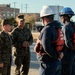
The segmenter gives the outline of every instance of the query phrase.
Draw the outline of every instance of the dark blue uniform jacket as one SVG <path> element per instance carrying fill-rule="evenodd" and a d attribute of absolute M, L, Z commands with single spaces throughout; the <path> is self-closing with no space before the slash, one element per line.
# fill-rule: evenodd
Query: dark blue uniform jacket
<path fill-rule="evenodd" d="M 65 49 L 73 50 L 74 49 L 73 44 L 71 40 L 73 38 L 74 30 L 73 25 L 75 24 L 72 22 L 68 22 L 67 24 L 62 27 L 62 30 L 64 34 L 65 46 L 66 46 Z"/>
<path fill-rule="evenodd" d="M 58 58 L 60 53 L 56 51 L 52 43 L 54 41 L 57 39 L 57 32 L 55 28 L 62 28 L 62 25 L 58 21 L 53 21 L 53 22 L 47 24 L 42 30 L 40 34 L 40 37 L 39 38 L 41 41 L 45 53 L 46 52 L 48 54 L 43 56 L 43 60 L 45 60 L 45 59 L 50 59 L 50 58 Z M 54 27 L 55 27 L 55 28 Z"/>

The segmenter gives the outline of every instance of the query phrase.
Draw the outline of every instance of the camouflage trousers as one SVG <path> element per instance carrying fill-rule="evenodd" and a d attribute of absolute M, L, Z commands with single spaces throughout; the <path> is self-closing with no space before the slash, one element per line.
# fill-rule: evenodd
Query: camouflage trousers
<path fill-rule="evenodd" d="M 0 68 L 0 75 L 11 75 L 11 63 L 4 63 L 4 67 L 2 68 Z"/>
<path fill-rule="evenodd" d="M 15 75 L 28 75 L 29 68 L 30 62 L 30 51 L 27 55 L 26 53 L 25 56 L 15 56 Z"/>

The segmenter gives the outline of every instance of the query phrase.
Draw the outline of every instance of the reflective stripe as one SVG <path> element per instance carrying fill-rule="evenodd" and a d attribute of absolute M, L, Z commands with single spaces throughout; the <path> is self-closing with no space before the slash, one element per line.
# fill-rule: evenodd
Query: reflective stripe
<path fill-rule="evenodd" d="M 61 51 L 63 49 L 64 43 L 64 36 L 62 31 L 60 30 L 62 29 L 55 29 L 57 30 L 57 34 L 58 34 L 57 40 L 56 40 L 51 43 L 55 44 L 55 47 L 56 51 Z"/>

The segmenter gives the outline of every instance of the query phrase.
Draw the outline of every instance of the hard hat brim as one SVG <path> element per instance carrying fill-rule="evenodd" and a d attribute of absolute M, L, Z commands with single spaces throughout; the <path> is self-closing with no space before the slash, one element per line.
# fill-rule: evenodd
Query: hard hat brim
<path fill-rule="evenodd" d="M 74 16 L 75 14 L 60 14 L 59 12 L 59 16 L 70 15 Z"/>
<path fill-rule="evenodd" d="M 48 14 L 44 14 L 46 15 L 40 15 L 40 18 L 48 16 L 52 16 L 53 15 L 53 16 L 57 14 L 51 14 L 52 15 Z"/>

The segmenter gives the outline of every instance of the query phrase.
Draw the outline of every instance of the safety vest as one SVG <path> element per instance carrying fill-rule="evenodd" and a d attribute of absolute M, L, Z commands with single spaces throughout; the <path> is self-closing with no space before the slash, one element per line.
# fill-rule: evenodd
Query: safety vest
<path fill-rule="evenodd" d="M 64 35 L 61 29 L 59 28 L 53 27 L 56 29 L 57 33 L 57 39 L 51 43 L 54 45 L 56 51 L 61 51 L 63 49 L 64 45 Z"/>
<path fill-rule="evenodd" d="M 57 39 L 56 40 L 51 42 L 53 46 L 53 48 L 57 51 L 61 51 L 63 49 L 64 43 L 64 36 L 62 30 L 59 28 L 53 27 L 56 29 L 57 33 Z M 41 51 L 40 49 L 40 45 L 37 45 L 35 51 L 37 54 L 40 50 L 42 53 L 44 52 L 43 47 Z"/>

